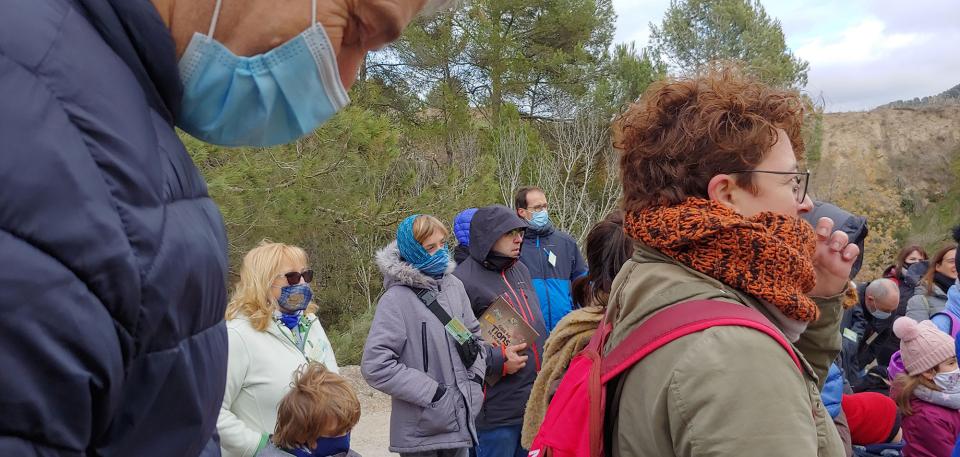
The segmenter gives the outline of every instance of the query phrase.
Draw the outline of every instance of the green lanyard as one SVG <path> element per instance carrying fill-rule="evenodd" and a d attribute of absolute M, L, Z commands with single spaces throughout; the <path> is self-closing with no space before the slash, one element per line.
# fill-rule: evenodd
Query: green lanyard
<path fill-rule="evenodd" d="M 285 326 L 281 326 L 278 320 L 275 320 L 275 324 L 281 333 L 290 342 L 303 354 L 305 355 L 304 351 L 307 333 L 309 333 L 310 325 L 303 322 L 303 317 L 296 327 L 296 332 L 294 333 L 293 329 L 286 329 L 289 331 L 290 335 L 284 332 Z M 292 334 L 296 340 L 290 337 Z"/>

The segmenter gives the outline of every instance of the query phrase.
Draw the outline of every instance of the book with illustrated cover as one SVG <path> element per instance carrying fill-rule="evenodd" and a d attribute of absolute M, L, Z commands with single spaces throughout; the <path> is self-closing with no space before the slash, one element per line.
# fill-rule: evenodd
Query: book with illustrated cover
<path fill-rule="evenodd" d="M 498 297 L 479 318 L 482 339 L 494 345 L 515 345 L 527 342 L 528 347 L 533 345 L 539 336 L 538 332 L 530 326 L 514 308 L 501 297 Z"/>

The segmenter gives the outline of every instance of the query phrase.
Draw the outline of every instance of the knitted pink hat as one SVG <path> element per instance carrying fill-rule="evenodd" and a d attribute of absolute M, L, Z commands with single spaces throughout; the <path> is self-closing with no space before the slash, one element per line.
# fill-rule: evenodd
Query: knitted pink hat
<path fill-rule="evenodd" d="M 894 322 L 893 329 L 895 335 L 901 339 L 900 348 L 901 358 L 908 375 L 916 375 L 936 367 L 941 363 L 956 355 L 954 341 L 949 335 L 939 330 L 929 319 L 918 323 L 910 317 L 900 317 Z"/>

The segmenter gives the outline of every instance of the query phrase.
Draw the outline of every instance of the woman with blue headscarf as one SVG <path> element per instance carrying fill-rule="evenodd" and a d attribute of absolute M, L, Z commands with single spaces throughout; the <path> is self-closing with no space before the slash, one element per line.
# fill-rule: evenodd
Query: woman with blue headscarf
<path fill-rule="evenodd" d="M 491 349 L 478 340 L 479 326 L 462 283 L 452 273 L 456 265 L 450 258 L 446 243 L 449 231 L 437 218 L 427 215 L 413 215 L 400 222 L 395 240 L 376 253 L 376 262 L 384 277 L 384 293 L 378 302 L 376 311 L 364 349 L 361 367 L 364 378 L 370 386 L 392 396 L 392 406 L 389 450 L 405 456 L 430 457 L 465 457 L 476 442 L 475 418 L 482 404 L 485 353 Z"/>

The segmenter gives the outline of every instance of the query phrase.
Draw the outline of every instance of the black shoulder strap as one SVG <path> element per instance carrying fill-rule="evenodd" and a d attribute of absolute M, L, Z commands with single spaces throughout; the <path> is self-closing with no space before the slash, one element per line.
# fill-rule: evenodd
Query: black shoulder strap
<path fill-rule="evenodd" d="M 441 323 L 445 328 L 452 320 L 451 316 L 439 305 L 437 300 L 438 292 L 428 289 L 424 289 L 409 287 L 416 293 L 418 297 L 427 307 Z M 482 350 L 478 343 L 479 339 L 475 336 L 463 342 L 457 341 L 455 336 L 455 347 L 459 357 L 465 367 L 470 368 Z M 471 380 L 483 386 L 484 382 L 482 377 L 475 373 L 471 373 Z M 448 327 L 447 332 L 451 333 Z"/>
<path fill-rule="evenodd" d="M 450 315 L 440 306 L 437 300 L 438 292 L 428 289 L 412 288 L 420 299 L 434 315 L 438 318 L 442 325 L 446 326 L 452 319 Z"/>

